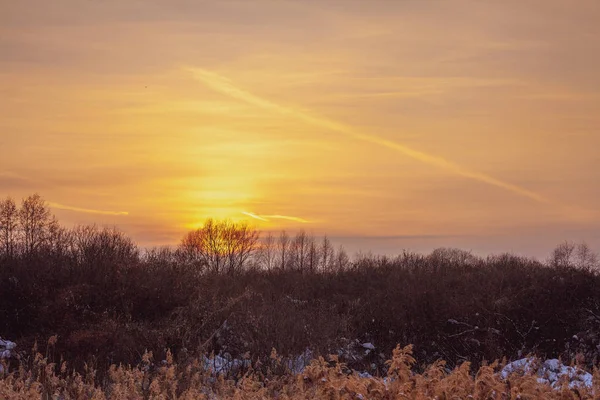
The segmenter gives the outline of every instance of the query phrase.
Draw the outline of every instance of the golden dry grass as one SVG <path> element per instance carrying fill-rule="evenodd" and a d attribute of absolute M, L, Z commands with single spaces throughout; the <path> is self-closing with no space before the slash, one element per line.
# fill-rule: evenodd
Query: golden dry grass
<path fill-rule="evenodd" d="M 276 375 L 269 372 L 263 373 L 250 369 L 232 379 L 216 377 L 196 360 L 177 365 L 169 353 L 160 367 L 151 368 L 151 354 L 147 353 L 138 367 L 111 366 L 104 382 L 95 382 L 95 371 L 88 367 L 83 374 L 69 372 L 65 363 L 58 366 L 37 353 L 27 369 L 24 365 L 0 379 L 0 399 L 12 400 L 21 399 L 259 399 L 376 399 L 381 400 L 406 399 L 594 399 L 593 392 L 599 393 L 600 374 L 595 370 L 593 390 L 571 390 L 565 382 L 561 390 L 553 390 L 550 386 L 538 383 L 534 376 L 514 376 L 505 382 L 498 377 L 496 364 L 481 367 L 475 374 L 471 373 L 469 363 L 465 363 L 447 374 L 444 362 L 439 361 L 430 366 L 421 374 L 411 371 L 415 361 L 412 355 L 412 346 L 397 347 L 388 363 L 388 376 L 379 378 L 364 378 L 355 373 L 347 373 L 343 364 L 333 357 L 328 361 L 322 358 L 314 359 L 301 375 Z M 274 352 L 269 362 L 277 362 L 278 358 Z"/>

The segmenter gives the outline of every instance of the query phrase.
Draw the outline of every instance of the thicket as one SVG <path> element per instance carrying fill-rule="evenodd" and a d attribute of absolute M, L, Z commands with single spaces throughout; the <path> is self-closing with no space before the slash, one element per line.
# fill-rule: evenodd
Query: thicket
<path fill-rule="evenodd" d="M 309 349 L 316 355 L 339 354 L 349 367 L 381 375 L 387 373 L 385 362 L 397 344 L 414 344 L 417 371 L 443 358 L 450 369 L 469 360 L 477 369 L 483 360 L 514 359 L 531 353 L 544 357 L 577 358 L 592 367 L 600 355 L 600 277 L 596 272 L 597 261 L 587 247 L 563 243 L 545 263 L 508 254 L 479 258 L 461 250 L 439 249 L 426 256 L 402 251 L 396 258 L 364 255 L 350 259 L 342 249 L 335 250 L 327 238 L 317 240 L 306 233 L 262 237 L 248 225 L 208 220 L 202 229 L 187 234 L 177 248 L 139 249 L 133 241 L 116 229 L 83 226 L 67 229 L 59 225 L 42 198 L 36 195 L 24 199 L 19 208 L 10 198 L 0 203 L 0 336 L 17 342 L 22 352 L 56 334 L 59 338 L 53 351 L 79 371 L 92 367 L 102 371 L 117 363 L 137 365 L 147 349 L 163 360 L 168 348 L 178 359 L 211 352 L 235 358 L 249 357 L 255 363 L 268 357 L 274 347 L 281 355 L 298 355 Z M 374 344 L 375 350 L 354 358 L 355 341 Z"/>

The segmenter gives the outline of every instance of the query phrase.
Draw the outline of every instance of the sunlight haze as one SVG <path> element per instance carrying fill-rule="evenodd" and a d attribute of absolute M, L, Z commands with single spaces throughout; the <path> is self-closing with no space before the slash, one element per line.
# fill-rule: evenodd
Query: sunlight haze
<path fill-rule="evenodd" d="M 562 240 L 586 241 L 595 251 L 600 248 L 600 3 L 595 1 L 371 1 L 335 0 L 313 1 L 158 1 L 0 0 L 0 195 L 19 199 L 37 191 L 45 198 L 61 222 L 116 225 L 144 246 L 176 244 L 187 230 L 199 227 L 206 218 L 246 220 L 265 231 L 304 229 L 317 235 L 327 234 L 352 252 L 359 250 L 395 254 L 406 248 L 424 252 L 440 246 L 463 248 L 481 254 L 506 251 L 543 258 Z"/>

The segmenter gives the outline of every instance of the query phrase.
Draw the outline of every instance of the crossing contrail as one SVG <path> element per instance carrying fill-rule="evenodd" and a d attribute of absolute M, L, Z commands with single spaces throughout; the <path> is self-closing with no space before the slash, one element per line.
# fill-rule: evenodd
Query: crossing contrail
<path fill-rule="evenodd" d="M 52 208 L 55 208 L 63 210 L 73 211 L 76 212 L 94 214 L 109 215 L 124 216 L 129 215 L 129 213 L 125 211 L 111 211 L 91 209 L 75 207 L 51 202 L 47 204 Z"/>
<path fill-rule="evenodd" d="M 267 222 L 271 219 L 280 219 L 298 222 L 305 223 L 309 223 L 310 221 L 298 217 L 281 215 L 260 215 L 250 212 L 242 211 L 241 213 L 255 219 Z"/>
<path fill-rule="evenodd" d="M 237 87 L 232 81 L 214 72 L 199 68 L 190 68 L 186 68 L 196 79 L 215 91 L 263 109 L 298 119 L 314 126 L 336 132 L 348 137 L 381 146 L 387 148 L 424 163 L 435 166 L 460 176 L 491 185 L 530 199 L 540 203 L 553 204 L 553 202 L 541 195 L 529 190 L 483 173 L 471 170 L 444 158 L 417 150 L 401 143 L 375 135 L 364 133 L 350 126 L 291 107 L 278 104 Z"/>

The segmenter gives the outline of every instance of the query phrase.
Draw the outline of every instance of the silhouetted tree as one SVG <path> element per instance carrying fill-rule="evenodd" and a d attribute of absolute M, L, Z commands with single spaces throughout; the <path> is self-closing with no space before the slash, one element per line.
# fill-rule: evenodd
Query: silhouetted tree
<path fill-rule="evenodd" d="M 553 251 L 548 261 L 550 266 L 562 268 L 569 267 L 573 267 L 585 269 L 595 269 L 599 267 L 598 255 L 591 250 L 588 245 L 584 242 L 577 244 L 573 242 L 565 241 L 556 247 Z"/>
<path fill-rule="evenodd" d="M 8 197 L 0 202 L 0 252 L 1 250 L 6 257 L 13 257 L 15 254 L 15 250 L 18 232 L 19 214 L 15 201 L 10 197 Z"/>
<path fill-rule="evenodd" d="M 73 245 L 74 244 L 72 231 L 60 225 L 59 221 L 53 216 L 47 226 L 47 234 L 45 244 L 45 248 L 52 256 L 59 257 L 67 256 L 70 252 L 72 255 Z"/>
<path fill-rule="evenodd" d="M 227 273 L 232 274 L 238 273 L 243 269 L 247 262 L 256 250 L 259 237 L 259 232 L 253 228 L 246 222 L 235 223 L 228 221 L 222 223 L 221 228 L 224 232 L 225 238 L 224 244 L 227 261 Z"/>
<path fill-rule="evenodd" d="M 281 270 L 287 269 L 289 264 L 289 258 L 290 238 L 286 231 L 281 231 L 277 242 L 278 262 Z"/>
<path fill-rule="evenodd" d="M 596 269 L 600 266 L 598 256 L 598 254 L 592 251 L 590 247 L 584 242 L 577 245 L 576 256 L 576 267 L 586 269 Z"/>
<path fill-rule="evenodd" d="M 349 265 L 350 264 L 350 260 L 343 246 L 341 245 L 340 245 L 337 252 L 335 256 L 334 265 L 334 269 L 337 271 L 342 271 L 346 269 Z"/>
<path fill-rule="evenodd" d="M 23 245 L 25 253 L 30 254 L 39 248 L 47 238 L 48 227 L 52 220 L 50 209 L 40 195 L 36 193 L 23 199 L 19 213 L 19 220 L 23 238 Z"/>
<path fill-rule="evenodd" d="M 178 253 L 182 262 L 195 268 L 202 272 L 205 270 L 208 264 L 203 236 L 201 230 L 194 230 L 196 231 L 191 231 L 185 234 L 181 241 L 178 249 Z"/>
<path fill-rule="evenodd" d="M 334 255 L 335 251 L 328 237 L 325 235 L 322 241 L 319 249 L 321 265 L 321 270 L 325 271 L 329 271 L 334 260 Z"/>
<path fill-rule="evenodd" d="M 315 273 L 318 269 L 320 258 L 320 254 L 319 249 L 316 243 L 315 237 L 311 235 L 309 238 L 308 249 L 308 255 L 307 270 L 311 273 Z"/>
<path fill-rule="evenodd" d="M 216 221 L 209 218 L 202 227 L 185 235 L 180 245 L 181 250 L 194 264 L 207 268 L 209 272 L 218 273 L 226 272 L 232 275 L 242 270 L 245 264 L 256 249 L 260 233 L 244 222 L 236 223 L 229 221 Z"/>
<path fill-rule="evenodd" d="M 74 251 L 78 260 L 79 264 L 95 269 L 110 266 L 125 266 L 133 264 L 139 259 L 139 250 L 134 242 L 127 236 L 116 228 L 112 227 L 99 228 L 94 225 L 76 226 L 72 232 L 72 238 Z"/>
<path fill-rule="evenodd" d="M 292 268 L 302 272 L 305 270 L 308 259 L 309 247 L 309 237 L 303 229 L 302 231 L 298 232 L 295 237 L 291 244 L 290 251 L 290 260 L 292 264 Z"/>
<path fill-rule="evenodd" d="M 177 251 L 173 251 L 170 247 L 166 246 L 159 247 L 155 247 L 147 249 L 143 252 L 141 259 L 143 263 L 150 266 L 159 268 L 166 267 L 175 268 L 177 265 L 179 260 Z"/>
<path fill-rule="evenodd" d="M 267 270 L 271 270 L 275 267 L 276 259 L 276 240 L 272 233 L 269 233 L 261 242 L 258 248 L 257 255 L 257 261 L 259 265 L 263 268 Z"/>
<path fill-rule="evenodd" d="M 464 250 L 455 248 L 447 248 L 443 247 L 434 249 L 428 258 L 435 263 L 449 263 L 456 264 L 471 265 L 475 264 L 479 259 L 469 251 Z"/>

